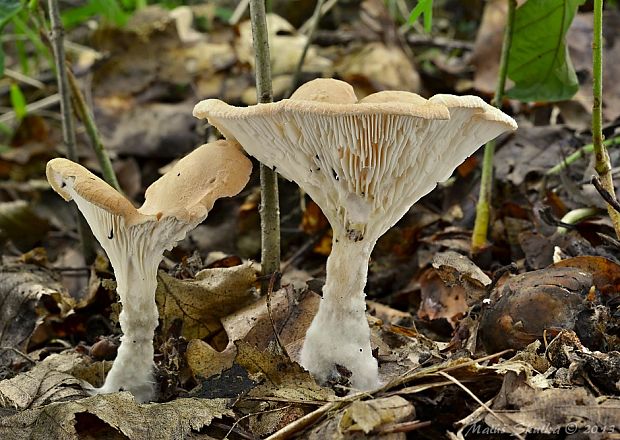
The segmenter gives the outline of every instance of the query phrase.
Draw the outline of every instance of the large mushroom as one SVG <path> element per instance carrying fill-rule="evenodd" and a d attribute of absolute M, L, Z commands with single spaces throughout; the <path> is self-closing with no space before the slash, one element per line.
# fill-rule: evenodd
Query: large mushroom
<path fill-rule="evenodd" d="M 53 189 L 67 201 L 73 200 L 88 222 L 95 236 L 107 254 L 115 273 L 118 294 L 122 305 L 120 323 L 123 334 L 117 356 L 103 386 L 95 391 L 99 393 L 109 393 L 121 390 L 131 391 L 137 401 L 144 402 L 153 398 L 155 387 L 153 372 L 153 336 L 158 323 L 158 312 L 155 301 L 157 282 L 157 270 L 164 251 L 172 248 L 192 229 L 204 220 L 217 198 L 236 195 L 247 183 L 252 167 L 251 162 L 242 152 L 238 144 L 227 141 L 217 141 L 198 148 L 175 164 L 171 169 L 147 189 L 144 204 L 138 210 L 122 195 L 102 180 L 80 165 L 63 158 L 54 159 L 47 163 L 47 178 Z"/>
<path fill-rule="evenodd" d="M 437 95 L 428 100 L 410 92 L 388 91 L 376 93 L 358 101 L 351 86 L 344 82 L 331 79 L 318 79 L 301 86 L 288 100 L 238 109 L 215 99 L 203 100 L 194 109 L 194 116 L 205 118 L 229 139 L 237 140 L 248 153 L 296 183 L 321 207 L 333 228 L 333 247 L 327 262 L 326 281 L 319 310 L 307 332 L 301 355 L 301 363 L 322 382 L 328 379 L 338 364 L 350 370 L 352 386 L 359 389 L 371 389 L 379 384 L 377 360 L 372 356 L 365 310 L 364 289 L 366 283 L 369 257 L 376 241 L 408 211 L 411 206 L 440 182 L 446 180 L 460 163 L 484 143 L 505 131 L 517 129 L 513 119 L 474 96 Z"/>

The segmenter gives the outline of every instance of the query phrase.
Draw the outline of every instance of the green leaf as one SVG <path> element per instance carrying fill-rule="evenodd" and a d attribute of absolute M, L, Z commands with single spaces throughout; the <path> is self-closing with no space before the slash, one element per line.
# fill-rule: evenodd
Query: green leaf
<path fill-rule="evenodd" d="M 15 112 L 17 120 L 20 121 L 27 115 L 26 101 L 24 96 L 20 88 L 17 84 L 11 84 L 10 89 L 10 98 L 13 109 Z"/>
<path fill-rule="evenodd" d="M 85 5 L 69 9 L 62 13 L 62 21 L 64 26 L 68 28 L 74 27 L 83 23 L 94 16 L 99 16 L 117 26 L 124 26 L 130 15 L 125 13 L 117 0 L 89 0 Z"/>
<path fill-rule="evenodd" d="M 432 14 L 433 0 L 419 0 L 417 4 L 412 11 L 407 21 L 408 24 L 411 25 L 423 14 L 424 16 L 423 20 L 425 32 L 430 33 L 432 24 Z"/>
<path fill-rule="evenodd" d="M 565 36 L 578 8 L 586 0 L 529 0 L 516 11 L 512 44 L 510 51 L 508 65 L 508 77 L 516 84 L 507 92 L 507 96 L 523 101 L 556 101 L 569 99 L 577 92 L 579 85 L 565 42 Z"/>
<path fill-rule="evenodd" d="M 21 10 L 23 6 L 20 0 L 0 0 L 0 31 L 6 24 L 11 18 Z"/>

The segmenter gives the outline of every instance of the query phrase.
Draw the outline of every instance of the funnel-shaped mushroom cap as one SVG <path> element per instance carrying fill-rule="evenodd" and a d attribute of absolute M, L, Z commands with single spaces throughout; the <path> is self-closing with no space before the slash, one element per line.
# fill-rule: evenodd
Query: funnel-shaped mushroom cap
<path fill-rule="evenodd" d="M 294 181 L 319 204 L 336 232 L 344 232 L 353 241 L 367 237 L 375 240 L 404 215 L 411 205 L 433 189 L 437 183 L 446 180 L 460 163 L 483 144 L 505 131 L 517 129 L 515 120 L 474 96 L 437 95 L 427 100 L 413 93 L 392 91 L 375 93 L 358 102 L 354 101 L 351 85 L 331 79 L 318 79 L 303 85 L 289 100 L 243 108 L 232 107 L 221 101 L 211 99 L 200 102 L 194 109 L 194 116 L 207 119 L 229 139 L 236 139 L 247 152 L 266 165 L 274 168 L 286 178 Z"/>

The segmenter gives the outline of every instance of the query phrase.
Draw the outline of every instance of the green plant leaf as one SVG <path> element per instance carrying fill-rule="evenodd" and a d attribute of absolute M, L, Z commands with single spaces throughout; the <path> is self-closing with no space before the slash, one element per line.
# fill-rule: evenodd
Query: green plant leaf
<path fill-rule="evenodd" d="M 578 8 L 586 0 L 529 0 L 516 10 L 512 45 L 510 50 L 508 66 L 508 77 L 516 84 L 507 92 L 507 96 L 523 101 L 556 101 L 569 99 L 577 92 L 579 85 L 565 42 L 565 36 Z"/>
<path fill-rule="evenodd" d="M 0 0 L 0 30 L 6 25 L 11 18 L 21 10 L 23 6 L 21 0 Z"/>
<path fill-rule="evenodd" d="M 27 115 L 27 104 L 24 96 L 20 88 L 17 84 L 11 84 L 10 89 L 10 98 L 13 109 L 15 112 L 17 120 L 20 121 Z"/>
<path fill-rule="evenodd" d="M 1 78 L 4 74 L 5 60 L 5 58 L 3 46 L 0 42 L 0 76 Z"/>
<path fill-rule="evenodd" d="M 130 15 L 124 12 L 122 7 L 118 0 L 90 0 L 82 6 L 69 9 L 62 13 L 62 21 L 64 26 L 68 28 L 74 27 L 83 23 L 94 16 L 98 16 L 120 27 L 124 26 Z"/>
<path fill-rule="evenodd" d="M 410 26 L 422 15 L 424 15 L 423 19 L 424 27 L 425 32 L 430 33 L 432 24 L 432 14 L 433 0 L 419 0 L 417 4 L 412 11 L 407 21 Z"/>

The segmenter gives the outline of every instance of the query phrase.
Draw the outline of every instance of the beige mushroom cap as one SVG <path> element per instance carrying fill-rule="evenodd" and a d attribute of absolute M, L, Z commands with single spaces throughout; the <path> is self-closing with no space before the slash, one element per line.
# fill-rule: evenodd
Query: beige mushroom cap
<path fill-rule="evenodd" d="M 237 143 L 228 141 L 218 141 L 201 146 L 177 162 L 172 169 L 147 188 L 143 205 L 138 210 L 121 194 L 104 181 L 82 166 L 67 159 L 59 158 L 49 161 L 46 170 L 48 180 L 53 189 L 67 201 L 74 199 L 67 185 L 71 185 L 73 191 L 86 201 L 110 214 L 124 218 L 126 227 L 150 220 L 159 220 L 166 217 L 174 217 L 178 220 L 187 223 L 195 223 L 204 219 L 216 200 L 221 197 L 228 197 L 237 194 L 248 182 L 252 167 L 251 161 L 244 155 Z"/>
<path fill-rule="evenodd" d="M 275 168 L 284 177 L 295 182 L 319 204 L 336 232 L 343 233 L 352 240 L 362 240 L 366 235 L 376 239 L 404 215 L 411 205 L 433 189 L 437 183 L 446 180 L 460 163 L 482 145 L 503 132 L 516 129 L 515 120 L 475 96 L 437 95 L 428 100 L 411 92 L 386 91 L 373 94 L 360 101 L 353 102 L 353 90 L 347 83 L 331 79 L 318 79 L 305 84 L 289 99 L 274 103 L 238 108 L 214 99 L 202 101 L 194 109 L 195 116 L 207 119 L 229 139 L 236 139 L 247 152 L 266 165 Z"/>
<path fill-rule="evenodd" d="M 125 218 L 126 223 L 131 224 L 140 222 L 142 216 L 132 204 L 126 198 L 107 183 L 81 165 L 64 158 L 55 158 L 48 162 L 46 168 L 46 175 L 51 187 L 66 201 L 74 200 L 68 185 L 70 185 L 77 194 L 97 207 L 117 216 Z"/>
<path fill-rule="evenodd" d="M 247 185 L 252 168 L 252 163 L 243 153 L 240 145 L 235 142 L 221 140 L 201 146 L 189 155 L 184 157 L 175 164 L 172 169 L 146 189 L 145 202 L 138 211 L 146 215 L 155 215 L 174 216 L 182 220 L 191 221 L 192 218 L 205 216 L 218 198 L 235 196 Z"/>

